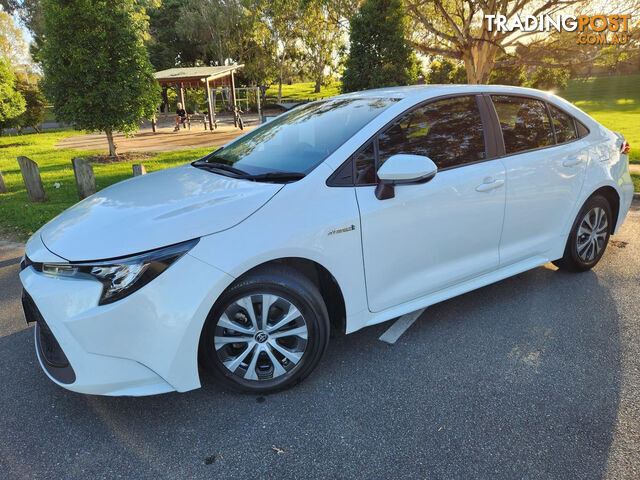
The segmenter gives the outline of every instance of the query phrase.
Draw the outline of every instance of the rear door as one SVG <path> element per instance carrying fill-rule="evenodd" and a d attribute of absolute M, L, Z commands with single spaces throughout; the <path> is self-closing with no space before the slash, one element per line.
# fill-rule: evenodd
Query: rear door
<path fill-rule="evenodd" d="M 489 143 L 484 134 L 483 123 L 478 103 L 482 98 L 468 95 L 432 101 L 401 116 L 364 147 L 354 158 L 357 196 L 360 214 L 367 292 L 370 309 L 375 312 L 412 300 L 497 268 L 499 262 L 498 251 L 504 211 L 505 193 L 505 172 L 501 160 L 488 158 Z M 395 198 L 378 200 L 374 193 L 377 180 L 376 171 L 390 156 L 399 153 L 426 155 L 435 162 L 439 170 L 434 179 L 424 184 L 395 186 Z"/>
<path fill-rule="evenodd" d="M 576 122 L 572 117 L 558 108 L 542 100 L 528 97 L 505 95 L 490 95 L 503 139 L 504 156 L 503 160 L 506 170 L 506 203 L 503 232 L 500 247 L 500 265 L 506 265 L 537 256 L 546 256 L 564 244 L 564 227 L 569 221 L 582 186 L 588 161 L 588 152 L 583 142 L 579 141 Z"/>

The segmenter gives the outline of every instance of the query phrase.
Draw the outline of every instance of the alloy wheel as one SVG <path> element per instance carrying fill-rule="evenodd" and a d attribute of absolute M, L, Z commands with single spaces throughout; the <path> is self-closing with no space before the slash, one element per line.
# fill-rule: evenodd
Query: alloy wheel
<path fill-rule="evenodd" d="M 302 314 L 291 302 L 277 295 L 264 293 L 259 293 L 242 297 L 230 303 L 217 320 L 214 339 L 214 347 L 219 360 L 229 372 L 245 380 L 256 381 L 271 380 L 291 373 L 300 363 L 306 349 L 308 334 L 307 324 Z"/>
<path fill-rule="evenodd" d="M 605 245 L 608 232 L 608 221 L 606 211 L 600 207 L 594 207 L 587 212 L 582 219 L 578 228 L 576 245 L 578 256 L 582 261 L 587 263 L 591 262 L 599 256 Z"/>

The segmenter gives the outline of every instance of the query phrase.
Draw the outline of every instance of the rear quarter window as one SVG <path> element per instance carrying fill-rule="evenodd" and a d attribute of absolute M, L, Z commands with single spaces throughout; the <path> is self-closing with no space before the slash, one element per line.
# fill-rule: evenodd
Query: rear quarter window
<path fill-rule="evenodd" d="M 556 141 L 558 144 L 568 142 L 577 139 L 578 135 L 576 126 L 576 122 L 574 118 L 551 104 L 548 104 L 556 136 Z"/>

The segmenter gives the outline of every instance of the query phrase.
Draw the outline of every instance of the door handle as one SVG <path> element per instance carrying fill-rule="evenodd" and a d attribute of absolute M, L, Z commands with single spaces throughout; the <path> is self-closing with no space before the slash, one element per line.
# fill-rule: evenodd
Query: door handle
<path fill-rule="evenodd" d="M 583 162 L 582 158 L 570 158 L 563 161 L 562 164 L 565 167 L 572 167 L 577 165 Z"/>
<path fill-rule="evenodd" d="M 487 192 L 500 187 L 504 185 L 504 180 L 496 180 L 494 181 L 481 184 L 476 187 L 476 191 L 481 192 Z"/>

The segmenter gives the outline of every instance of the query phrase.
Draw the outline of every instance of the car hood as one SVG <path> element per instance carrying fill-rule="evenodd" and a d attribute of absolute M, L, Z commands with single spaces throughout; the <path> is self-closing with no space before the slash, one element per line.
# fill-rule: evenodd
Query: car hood
<path fill-rule="evenodd" d="M 284 185 L 234 179 L 202 170 L 188 164 L 136 177 L 113 185 L 87 198 L 64 212 L 40 229 L 41 240 L 51 252 L 70 261 L 84 261 L 116 258 L 165 246 L 225 230 L 241 222 L 261 207 L 281 189 Z"/>

